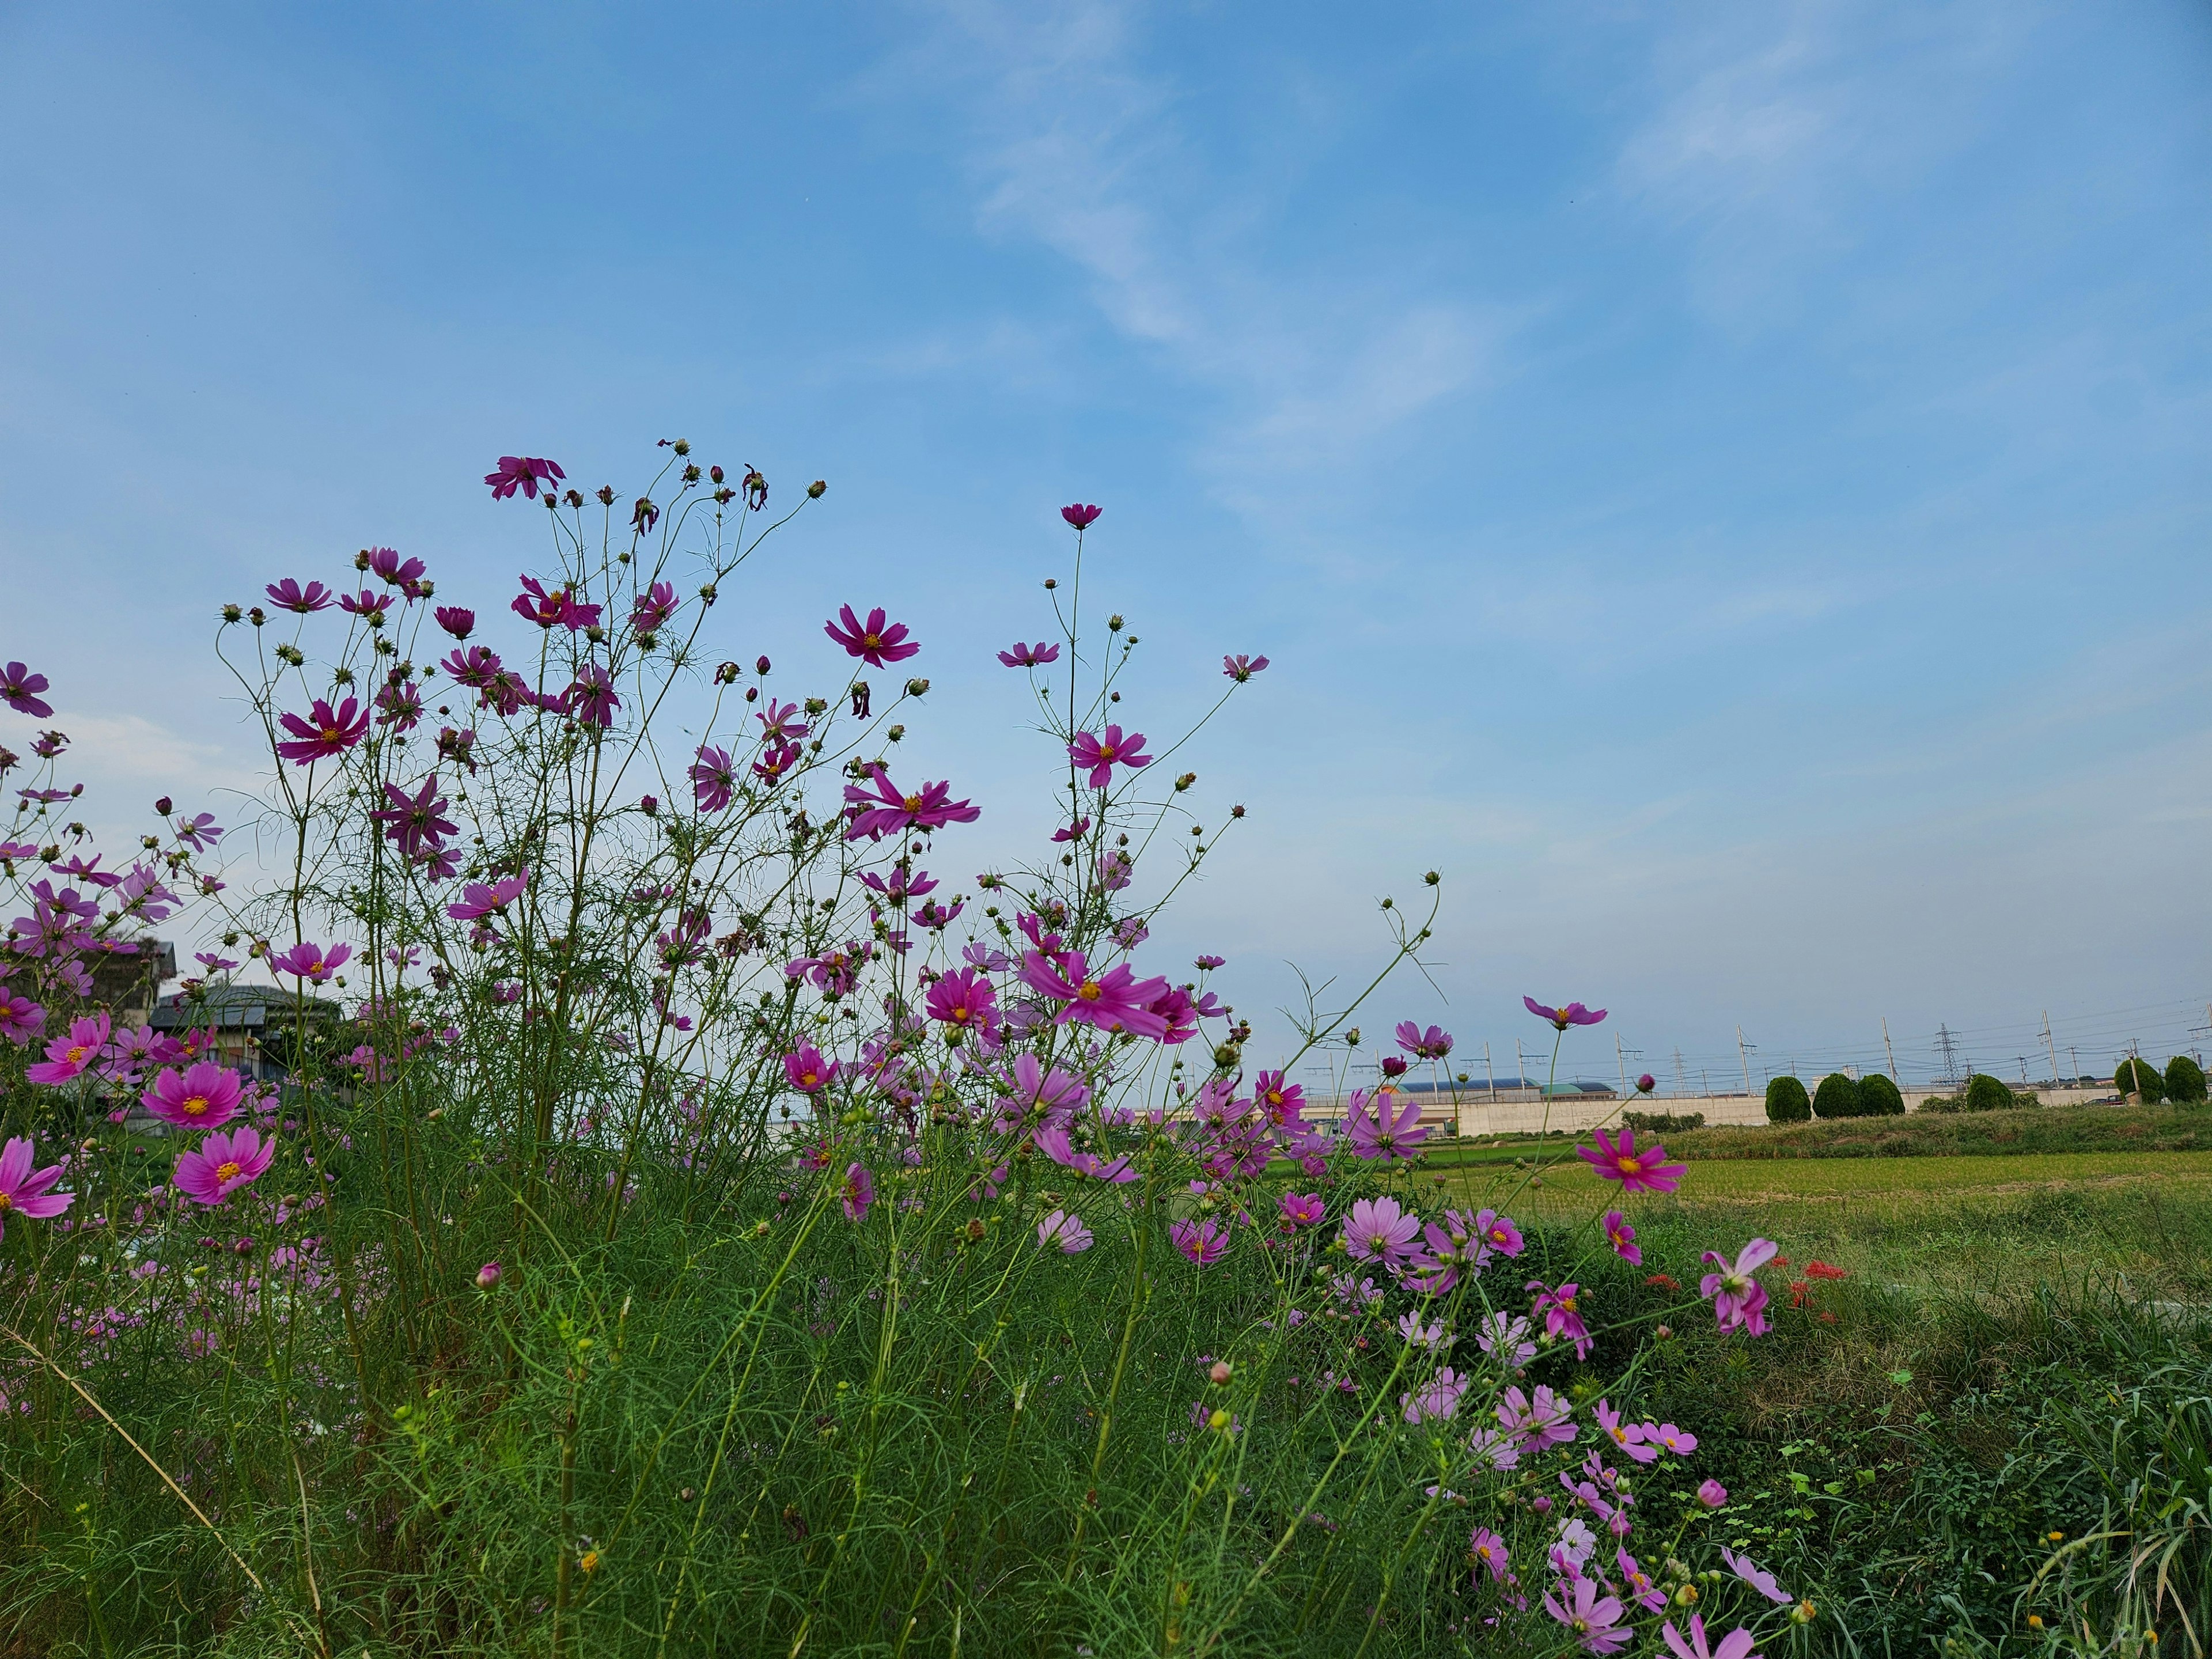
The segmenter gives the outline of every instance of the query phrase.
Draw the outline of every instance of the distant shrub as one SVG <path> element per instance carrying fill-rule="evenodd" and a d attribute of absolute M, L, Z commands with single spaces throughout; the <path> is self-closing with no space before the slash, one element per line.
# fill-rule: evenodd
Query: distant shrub
<path fill-rule="evenodd" d="M 1820 1081 L 1812 1098 L 1811 1108 L 1815 1116 L 1825 1120 L 1856 1117 L 1864 1115 L 1858 1082 L 1844 1073 L 1837 1072 L 1829 1074 Z"/>
<path fill-rule="evenodd" d="M 2009 1109 L 2018 1103 L 2013 1092 L 2002 1080 L 1988 1074 L 1976 1073 L 1969 1080 L 1962 1097 L 1962 1109 L 1972 1112 Z"/>
<path fill-rule="evenodd" d="M 2130 1058 L 2123 1060 L 2115 1071 L 2115 1087 L 2123 1097 L 2140 1092 L 2144 1104 L 2157 1103 L 2165 1097 L 2164 1080 L 2157 1068 L 2139 1059 Z"/>
<path fill-rule="evenodd" d="M 2163 1079 L 2165 1098 L 2176 1103 L 2203 1103 L 2208 1096 L 2206 1073 L 2195 1060 L 2186 1055 L 2177 1055 L 2169 1060 Z"/>
<path fill-rule="evenodd" d="M 1881 1073 L 1875 1073 L 1860 1079 L 1858 1086 L 1863 1115 L 1874 1116 L 1899 1115 L 1905 1112 L 1905 1103 L 1900 1091 L 1893 1079 Z"/>
<path fill-rule="evenodd" d="M 1704 1127 L 1707 1120 L 1703 1113 L 1680 1114 L 1629 1110 L 1622 1113 L 1622 1121 L 1630 1129 L 1641 1133 L 1665 1134 L 1683 1133 Z"/>
<path fill-rule="evenodd" d="M 1767 1086 L 1765 1103 L 1768 1121 L 1775 1123 L 1803 1121 L 1810 1118 L 1812 1112 L 1811 1101 L 1802 1082 L 1793 1076 L 1779 1076 L 1771 1079 Z"/>

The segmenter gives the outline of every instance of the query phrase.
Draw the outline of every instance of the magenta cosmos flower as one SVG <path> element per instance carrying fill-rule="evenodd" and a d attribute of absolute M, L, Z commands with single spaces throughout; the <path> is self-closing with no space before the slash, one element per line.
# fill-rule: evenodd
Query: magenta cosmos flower
<path fill-rule="evenodd" d="M 964 967 L 945 974 L 930 987 L 924 1006 L 929 1017 L 959 1030 L 994 1030 L 997 1022 L 994 988 L 988 979 L 973 969 Z"/>
<path fill-rule="evenodd" d="M 875 1193 L 872 1175 L 865 1165 L 856 1161 L 849 1164 L 841 1184 L 842 1207 L 848 1221 L 857 1223 L 865 1219 L 874 1200 Z"/>
<path fill-rule="evenodd" d="M 1620 1210 L 1609 1210 L 1603 1217 L 1601 1225 L 1606 1238 L 1619 1257 L 1632 1265 L 1641 1265 L 1643 1260 L 1640 1247 L 1635 1243 L 1636 1231 Z"/>
<path fill-rule="evenodd" d="M 496 470 L 484 476 L 483 483 L 491 487 L 494 499 L 507 499 L 520 489 L 527 499 L 536 500 L 542 483 L 550 495 L 556 480 L 565 480 L 566 474 L 558 465 L 543 458 L 501 456 Z"/>
<path fill-rule="evenodd" d="M 568 703 L 575 718 L 583 724 L 605 728 L 611 726 L 614 711 L 621 707 L 621 700 L 613 689 L 612 680 L 605 667 L 588 662 L 580 667 L 569 690 Z"/>
<path fill-rule="evenodd" d="M 471 882 L 465 885 L 463 900 L 447 906 L 447 915 L 457 921 L 477 921 L 502 908 L 526 890 L 532 876 L 526 868 L 517 874 L 489 884 Z"/>
<path fill-rule="evenodd" d="M 1150 763 L 1152 757 L 1141 752 L 1146 736 L 1140 732 L 1126 734 L 1119 725 L 1107 725 L 1103 736 L 1084 732 L 1066 749 L 1078 769 L 1088 769 L 1088 782 L 1091 787 L 1103 789 L 1110 785 L 1113 767 L 1117 763 L 1134 770 Z"/>
<path fill-rule="evenodd" d="M 316 699 L 307 717 L 285 713 L 281 717 L 282 728 L 291 734 L 291 739 L 277 743 L 277 754 L 295 764 L 304 765 L 343 753 L 360 740 L 368 729 L 370 717 L 354 697 L 348 696 L 334 709 L 327 699 Z"/>
<path fill-rule="evenodd" d="M 368 814 L 371 818 L 386 825 L 386 833 L 404 857 L 414 858 L 427 844 L 434 852 L 442 846 L 446 839 L 458 833 L 458 826 L 443 815 L 449 803 L 438 792 L 439 776 L 434 772 L 424 778 L 418 791 L 411 795 L 401 787 L 389 782 L 383 786 L 386 805 Z"/>
<path fill-rule="evenodd" d="M 253 1182 L 269 1166 L 274 1155 L 274 1139 L 264 1145 L 257 1130 L 247 1125 L 229 1134 L 219 1130 L 208 1134 L 198 1147 L 179 1155 L 173 1178 L 176 1187 L 202 1206 L 216 1206 L 234 1192 Z"/>
<path fill-rule="evenodd" d="M 154 1115 L 173 1124 L 192 1128 L 218 1128 L 236 1115 L 242 1091 L 236 1072 L 204 1060 L 181 1072 L 173 1068 L 161 1070 L 150 1089 L 141 1097 L 143 1103 Z"/>
<path fill-rule="evenodd" d="M 1579 1310 L 1579 1285 L 1574 1282 L 1561 1283 L 1555 1290 L 1546 1287 L 1540 1280 L 1531 1280 L 1525 1288 L 1536 1294 L 1530 1317 L 1541 1317 L 1547 1334 L 1573 1345 L 1577 1360 L 1586 1358 L 1593 1340 Z"/>
<path fill-rule="evenodd" d="M 1018 1054 L 1004 1081 L 1010 1091 L 1001 1097 L 998 1105 L 999 1127 L 1003 1131 L 1042 1127 L 1064 1131 L 1073 1124 L 1076 1113 L 1090 1098 L 1087 1087 L 1056 1066 L 1048 1071 L 1033 1053 Z"/>
<path fill-rule="evenodd" d="M 45 1007 L 25 996 L 9 991 L 0 985 L 0 1035 L 17 1047 L 23 1046 L 37 1036 L 43 1029 L 46 1014 Z"/>
<path fill-rule="evenodd" d="M 1002 665 L 1010 667 L 1029 667 L 1049 664 L 1059 659 L 1060 649 L 1056 644 L 1041 641 L 1032 645 L 1017 641 L 1011 651 L 1000 651 L 997 657 Z"/>
<path fill-rule="evenodd" d="M 1438 1060 L 1448 1057 L 1455 1042 L 1452 1035 L 1432 1024 L 1424 1030 L 1414 1022 L 1407 1019 L 1398 1025 L 1395 1035 L 1400 1047 L 1416 1058 Z"/>
<path fill-rule="evenodd" d="M 1764 1311 L 1768 1301 L 1768 1291 L 1753 1275 L 1776 1255 L 1779 1247 L 1772 1242 L 1756 1237 L 1741 1249 L 1733 1265 L 1717 1252 L 1706 1251 L 1701 1260 L 1720 1269 L 1702 1277 L 1700 1296 L 1714 1302 L 1718 1330 L 1724 1334 L 1740 1328 L 1755 1338 L 1766 1330 Z"/>
<path fill-rule="evenodd" d="M 951 801 L 948 781 L 931 782 L 915 793 L 902 793 L 890 781 L 885 769 L 879 763 L 870 768 L 873 793 L 854 785 L 846 785 L 844 793 L 851 822 L 845 838 L 879 840 L 884 835 L 937 829 L 950 823 L 975 822 L 981 814 L 968 800 Z"/>
<path fill-rule="evenodd" d="M 22 662 L 10 661 L 0 669 L 0 699 L 17 712 L 36 718 L 46 718 L 53 713 L 52 707 L 37 695 L 48 690 L 51 683 L 46 676 L 31 672 Z"/>
<path fill-rule="evenodd" d="M 1240 684 L 1246 683 L 1255 674 L 1264 671 L 1269 665 L 1269 659 L 1264 655 L 1255 658 L 1240 654 L 1224 656 L 1224 675 Z"/>
<path fill-rule="evenodd" d="M 1030 988 L 1064 1004 L 1055 1017 L 1056 1024 L 1082 1023 L 1111 1033 L 1128 1032 L 1161 1041 L 1167 1035 L 1167 1021 L 1149 1006 L 1170 989 L 1164 977 L 1138 980 L 1128 963 L 1120 963 L 1103 974 L 1091 974 L 1083 952 L 1062 951 L 1057 962 L 1041 951 L 1025 952 L 1021 976 Z"/>
<path fill-rule="evenodd" d="M 582 604 L 575 599 L 572 585 L 567 584 L 550 592 L 536 580 L 525 574 L 518 578 L 525 592 L 512 600 L 511 610 L 549 631 L 557 625 L 574 633 L 598 623 L 602 607 L 597 604 Z"/>
<path fill-rule="evenodd" d="M 332 592 L 319 581 L 309 581 L 303 586 L 295 579 L 287 578 L 277 583 L 266 586 L 265 592 L 271 603 L 280 608 L 303 615 L 318 612 L 327 608 L 332 601 Z"/>
<path fill-rule="evenodd" d="M 1418 1155 L 1413 1149 L 1426 1137 L 1428 1130 L 1419 1123 L 1419 1104 L 1408 1097 L 1401 1110 L 1397 1106 L 1395 1091 L 1385 1088 L 1376 1091 L 1370 1100 L 1365 1091 L 1355 1091 L 1350 1099 L 1345 1131 L 1356 1157 L 1364 1160 L 1409 1161 Z"/>
<path fill-rule="evenodd" d="M 1601 1655 L 1615 1653 L 1633 1640 L 1633 1631 L 1620 1623 L 1625 1609 L 1618 1596 L 1602 1594 L 1600 1583 L 1584 1577 L 1562 1581 L 1542 1599 L 1546 1610 L 1574 1636 L 1583 1650 Z"/>
<path fill-rule="evenodd" d="M 872 609 L 864 623 L 848 604 L 841 607 L 840 617 L 844 625 L 842 632 L 835 620 L 823 624 L 826 635 L 846 649 L 849 655 L 879 668 L 910 658 L 921 650 L 919 643 L 908 641 L 909 629 L 902 623 L 888 623 L 886 611 L 880 606 Z"/>
<path fill-rule="evenodd" d="M 1097 520 L 1103 511 L 1098 506 L 1087 504 L 1071 504 L 1061 508 L 1061 516 L 1068 525 L 1080 532 Z"/>
<path fill-rule="evenodd" d="M 352 956 L 349 945 L 339 944 L 326 947 L 304 941 L 269 959 L 269 966 L 273 972 L 297 976 L 318 986 L 331 976 Z"/>
<path fill-rule="evenodd" d="M 433 614 L 439 627 L 456 640 L 465 641 L 474 630 L 476 617 L 472 610 L 458 606 L 438 606 Z"/>
<path fill-rule="evenodd" d="M 29 1218 L 46 1218 L 64 1212 L 74 1202 L 74 1194 L 51 1194 L 50 1190 L 64 1173 L 65 1166 L 59 1164 L 34 1170 L 34 1143 L 27 1138 L 11 1138 L 0 1151 L 0 1235 L 4 1235 L 4 1221 L 10 1212 Z"/>
<path fill-rule="evenodd" d="M 1319 1194 L 1307 1194 L 1284 1193 L 1278 1201 L 1282 1219 L 1294 1229 L 1319 1224 L 1325 1218 L 1324 1204 Z"/>
<path fill-rule="evenodd" d="M 835 1082 L 839 1068 L 836 1062 L 827 1059 L 812 1044 L 802 1044 L 798 1049 L 783 1056 L 783 1066 L 787 1079 L 793 1089 L 810 1095 L 818 1093 Z"/>
<path fill-rule="evenodd" d="M 680 607 L 672 583 L 658 581 L 652 584 L 646 593 L 639 596 L 634 600 L 631 625 L 634 631 L 641 634 L 656 632 L 667 625 Z"/>
<path fill-rule="evenodd" d="M 1228 1239 L 1226 1232 L 1214 1221 L 1207 1219 L 1198 1222 L 1185 1220 L 1172 1224 L 1170 1230 L 1171 1239 L 1176 1249 L 1196 1265 L 1206 1267 L 1218 1261 L 1225 1253 Z"/>
<path fill-rule="evenodd" d="M 1343 1225 L 1340 1239 L 1346 1254 L 1355 1261 L 1375 1261 L 1394 1270 L 1407 1263 L 1419 1254 L 1420 1222 L 1418 1216 L 1405 1212 L 1395 1199 L 1386 1196 L 1357 1200 Z"/>
<path fill-rule="evenodd" d="M 1623 1452 L 1638 1462 L 1648 1465 L 1655 1462 L 1660 1455 L 1660 1448 L 1653 1443 L 1649 1425 L 1626 1422 L 1606 1399 L 1601 1398 L 1595 1409 L 1595 1416 L 1601 1431 Z"/>
<path fill-rule="evenodd" d="M 1692 1613 L 1690 1619 L 1691 1633 L 1686 1640 L 1671 1620 L 1662 1625 L 1661 1633 L 1668 1649 L 1678 1659 L 1761 1659 L 1761 1656 L 1753 1651 L 1754 1638 L 1751 1630 L 1739 1626 L 1721 1640 L 1717 1646 L 1709 1646 L 1701 1614 Z"/>
<path fill-rule="evenodd" d="M 1037 1238 L 1040 1248 L 1057 1248 L 1066 1254 L 1073 1255 L 1090 1249 L 1094 1242 L 1093 1236 L 1079 1218 L 1062 1210 L 1055 1209 L 1042 1218 L 1037 1226 Z"/>
<path fill-rule="evenodd" d="M 1485 1208 L 1476 1216 L 1476 1233 L 1482 1242 L 1501 1255 L 1510 1258 L 1519 1255 L 1525 1247 L 1524 1238 L 1511 1218 Z"/>
<path fill-rule="evenodd" d="M 1578 1001 L 1554 1008 L 1541 1005 L 1524 994 L 1524 1005 L 1531 1013 L 1551 1023 L 1561 1032 L 1574 1025 L 1591 1025 L 1601 1022 L 1607 1016 L 1605 1010 L 1590 1011 Z"/>
<path fill-rule="evenodd" d="M 1577 1156 L 1592 1166 L 1601 1178 L 1620 1182 L 1624 1192 L 1671 1194 L 1676 1190 L 1687 1165 L 1664 1164 L 1664 1145 L 1656 1142 L 1640 1152 L 1635 1146 L 1633 1129 L 1623 1128 L 1615 1141 L 1601 1129 L 1595 1132 L 1599 1150 L 1578 1146 Z"/>
<path fill-rule="evenodd" d="M 76 1019 L 66 1037 L 56 1039 L 46 1047 L 47 1061 L 29 1066 L 25 1074 L 28 1082 L 53 1086 L 75 1079 L 99 1060 L 110 1038 L 110 1016 L 103 1012 L 93 1017 Z"/>
<path fill-rule="evenodd" d="M 1127 1153 L 1109 1161 L 1093 1153 L 1078 1151 L 1072 1145 L 1066 1128 L 1048 1126 L 1036 1129 L 1032 1137 L 1033 1145 L 1054 1163 L 1089 1177 L 1120 1185 L 1137 1181 L 1139 1174 Z"/>
<path fill-rule="evenodd" d="M 720 812 L 731 805 L 737 782 L 735 764 L 728 750 L 702 744 L 690 770 L 697 810 L 703 812 Z"/>

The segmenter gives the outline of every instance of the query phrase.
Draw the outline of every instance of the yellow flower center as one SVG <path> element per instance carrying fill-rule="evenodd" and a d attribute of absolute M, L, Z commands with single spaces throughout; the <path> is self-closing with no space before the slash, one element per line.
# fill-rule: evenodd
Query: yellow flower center
<path fill-rule="evenodd" d="M 74 1064 L 81 1063 L 83 1058 L 89 1051 L 85 1045 L 72 1046 L 68 1051 L 66 1058 L 68 1063 Z"/>
<path fill-rule="evenodd" d="M 192 1115 L 203 1115 L 209 1108 L 210 1103 L 206 1097 L 195 1095 L 188 1097 L 181 1103 L 182 1109 L 187 1114 Z"/>
<path fill-rule="evenodd" d="M 1098 746 L 1098 757 L 1103 762 L 1110 762 L 1116 755 L 1116 746 L 1112 744 L 1103 744 Z"/>
<path fill-rule="evenodd" d="M 881 635 L 870 631 L 863 635 L 863 644 L 869 648 L 878 648 L 882 644 Z"/>
<path fill-rule="evenodd" d="M 1619 1167 L 1622 1174 L 1632 1176 L 1640 1173 L 1642 1167 L 1641 1161 L 1635 1158 L 1623 1158 L 1619 1160 Z"/>
<path fill-rule="evenodd" d="M 216 1173 L 219 1182 L 226 1182 L 236 1178 L 241 1172 L 241 1165 L 234 1161 L 227 1161 L 217 1167 Z"/>
<path fill-rule="evenodd" d="M 1557 1305 L 1563 1310 L 1571 1313 L 1575 1311 L 1577 1304 L 1577 1298 L 1571 1297 L 1558 1298 Z"/>
<path fill-rule="evenodd" d="M 1097 1002 L 1103 994 L 1101 987 L 1095 981 L 1087 981 L 1078 989 L 1077 995 L 1079 1000 L 1090 1002 Z"/>
<path fill-rule="evenodd" d="M 923 797 L 918 793 L 906 796 L 903 802 L 904 809 L 911 813 L 918 812 L 923 805 Z"/>
<path fill-rule="evenodd" d="M 325 725 L 320 730 L 320 736 L 324 741 L 336 741 L 340 735 L 340 730 L 334 726 Z"/>
<path fill-rule="evenodd" d="M 969 1010 L 963 1006 L 955 1008 L 951 1015 L 955 1023 L 964 1023 L 970 1018 Z"/>
<path fill-rule="evenodd" d="M 0 1190 L 0 1212 L 3 1212 L 13 1207 L 13 1200 L 12 1194 L 3 1190 Z"/>
<path fill-rule="evenodd" d="M 801 1079 L 801 1087 L 810 1087 L 815 1085 L 817 1080 L 818 1074 L 813 1071 L 810 1070 L 803 1073 Z"/>

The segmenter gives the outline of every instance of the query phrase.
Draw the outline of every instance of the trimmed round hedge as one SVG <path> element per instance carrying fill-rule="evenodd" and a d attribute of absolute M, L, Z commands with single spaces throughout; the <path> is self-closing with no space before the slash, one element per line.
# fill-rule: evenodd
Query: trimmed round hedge
<path fill-rule="evenodd" d="M 2165 1097 L 2164 1080 L 2159 1070 L 2148 1062 L 2136 1058 L 2130 1058 L 2122 1060 L 2115 1071 L 2115 1086 L 2123 1096 L 2140 1093 L 2144 1104 L 2156 1103 Z"/>
<path fill-rule="evenodd" d="M 2169 1060 L 2164 1076 L 2164 1093 L 2166 1099 L 2178 1103 L 2204 1103 L 2208 1096 L 2206 1073 L 2195 1060 L 2189 1055 L 2177 1055 Z"/>
<path fill-rule="evenodd" d="M 2012 1091 L 2001 1080 L 1988 1074 L 1976 1073 L 1970 1079 L 1964 1093 L 1964 1109 L 1970 1112 L 2009 1109 L 2016 1103 Z"/>
<path fill-rule="evenodd" d="M 1859 1084 L 1845 1073 L 1836 1072 L 1829 1074 L 1820 1081 L 1813 1097 L 1811 1105 L 1814 1115 L 1824 1120 L 1856 1117 L 1864 1115 Z"/>
<path fill-rule="evenodd" d="M 1768 1121 L 1776 1123 L 1805 1121 L 1813 1115 L 1811 1101 L 1802 1082 L 1793 1076 L 1778 1076 L 1770 1080 L 1766 1091 L 1765 1104 Z"/>
<path fill-rule="evenodd" d="M 1875 1116 L 1903 1115 L 1906 1108 L 1900 1091 L 1893 1079 L 1882 1073 L 1873 1073 L 1860 1079 L 1858 1086 L 1863 1115 Z"/>

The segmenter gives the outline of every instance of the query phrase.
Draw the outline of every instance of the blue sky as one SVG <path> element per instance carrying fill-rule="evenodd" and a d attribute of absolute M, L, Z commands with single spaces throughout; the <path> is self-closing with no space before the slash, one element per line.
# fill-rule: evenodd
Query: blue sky
<path fill-rule="evenodd" d="M 1146 641 L 1128 709 L 1157 733 L 1213 693 L 1222 651 L 1266 651 L 1276 664 L 1201 740 L 1202 811 L 1246 801 L 1245 833 L 1158 945 L 1231 957 L 1226 994 L 1268 1028 L 1295 961 L 1348 979 L 1376 959 L 1375 898 L 1447 875 L 1434 987 L 1408 982 L 1367 1024 L 1415 1013 L 1510 1054 L 1522 990 L 1612 1006 L 1579 1070 L 1610 1076 L 1614 1030 L 1656 1072 L 1734 1061 L 1739 1022 L 1770 1064 L 1877 1057 L 1886 1016 L 1910 1078 L 1944 1021 L 2005 1068 L 2048 1007 L 2060 1048 L 2182 1047 L 2212 990 L 2203 877 L 2211 819 L 2212 13 L 2179 1 L 2126 6 L 1083 6 L 8 8 L 0 39 L 0 567 L 15 597 L 0 651 L 44 668 L 103 802 L 234 786 L 252 763 L 207 646 L 213 605 L 388 542 L 490 604 L 541 554 L 526 515 L 489 502 L 477 478 L 501 452 L 552 454 L 586 483 L 636 481 L 660 436 L 830 494 L 729 620 L 732 655 L 764 648 L 835 679 L 817 621 L 841 600 L 890 604 L 924 635 L 934 707 L 910 747 L 990 809 L 971 842 L 978 869 L 1043 826 L 1048 752 L 1018 749 L 1023 696 L 990 652 L 1042 630 L 1041 578 L 1066 572 L 1062 501 L 1100 501 L 1097 571 Z"/>

